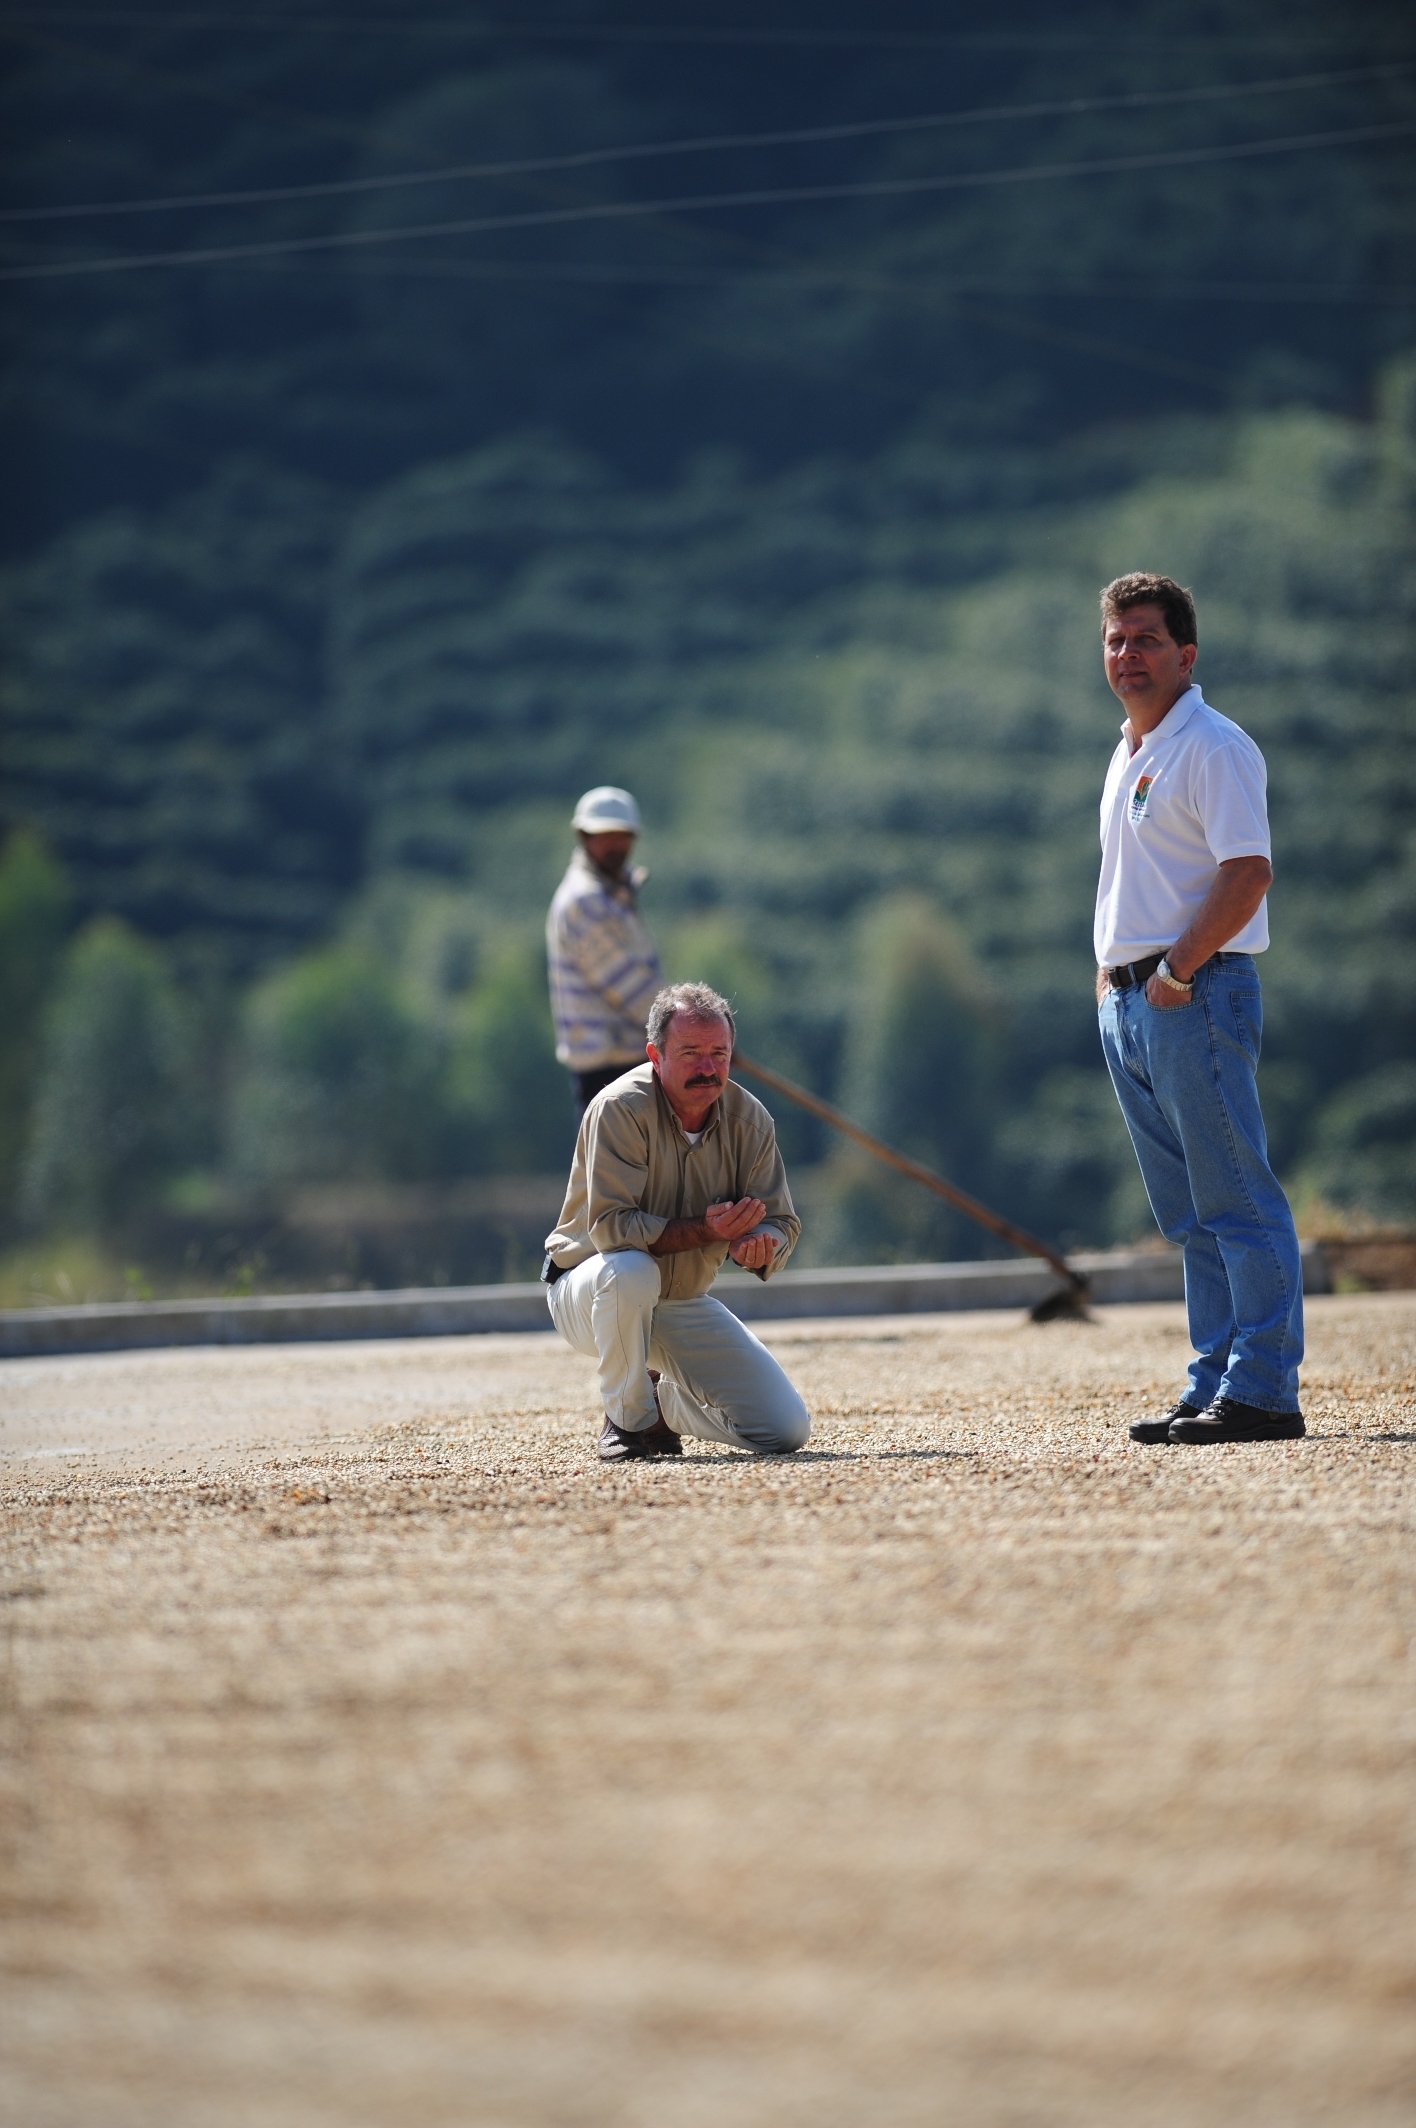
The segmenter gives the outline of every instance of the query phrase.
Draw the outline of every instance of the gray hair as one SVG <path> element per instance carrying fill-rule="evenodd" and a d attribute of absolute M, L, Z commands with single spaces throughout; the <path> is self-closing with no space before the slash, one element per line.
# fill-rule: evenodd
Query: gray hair
<path fill-rule="evenodd" d="M 662 1051 L 669 1028 L 676 1015 L 682 1015 L 694 1021 L 704 1021 L 716 1018 L 725 1019 L 734 1044 L 736 1034 L 735 1017 L 730 1003 L 709 986 L 700 982 L 685 982 L 661 988 L 650 1008 L 646 1025 L 646 1040 Z"/>

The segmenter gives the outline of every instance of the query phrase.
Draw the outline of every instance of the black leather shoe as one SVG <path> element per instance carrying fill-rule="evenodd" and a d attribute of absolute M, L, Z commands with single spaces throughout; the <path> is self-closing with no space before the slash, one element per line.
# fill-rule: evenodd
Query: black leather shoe
<path fill-rule="evenodd" d="M 1160 1417 L 1138 1421 L 1128 1428 L 1130 1439 L 1147 1444 L 1165 1443 L 1171 1439 L 1170 1428 L 1175 1421 L 1200 1416 L 1200 1409 L 1182 1398 L 1169 1411 Z"/>
<path fill-rule="evenodd" d="M 682 1440 L 660 1416 L 650 1428 L 637 1431 L 622 1429 L 605 1416 L 598 1444 L 599 1460 L 610 1462 L 643 1457 L 677 1456 L 682 1454 Z"/>
<path fill-rule="evenodd" d="M 1248 1406 L 1229 1397 L 1218 1397 L 1202 1414 L 1179 1417 L 1171 1424 L 1169 1441 L 1196 1445 L 1208 1442 L 1250 1442 L 1303 1438 L 1307 1432 L 1301 1412 L 1283 1413 Z"/>

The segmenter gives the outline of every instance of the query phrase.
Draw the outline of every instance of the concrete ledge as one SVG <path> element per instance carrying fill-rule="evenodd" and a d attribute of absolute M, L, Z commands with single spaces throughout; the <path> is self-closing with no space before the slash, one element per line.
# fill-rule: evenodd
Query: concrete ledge
<path fill-rule="evenodd" d="M 544 1286 L 537 1284 L 100 1304 L 0 1312 L 0 1357 L 187 1345 L 219 1345 L 434 1336 L 551 1329 Z"/>
<path fill-rule="evenodd" d="M 1057 1275 L 1040 1259 L 1025 1259 L 930 1265 L 875 1266 L 852 1269 L 787 1270 L 766 1284 L 740 1276 L 721 1277 L 714 1291 L 744 1321 L 794 1317 L 929 1313 L 1001 1308 L 1029 1309 L 1061 1286 Z M 1090 1299 L 1099 1304 L 1183 1300 L 1183 1266 L 1179 1249 L 1078 1253 L 1068 1260 L 1090 1279 Z M 1330 1291 L 1330 1277 L 1320 1244 L 1302 1246 L 1304 1289 L 1310 1293 Z"/>
<path fill-rule="evenodd" d="M 928 1313 L 1004 1308 L 1031 1308 L 1062 1283 L 1048 1265 L 1037 1258 L 1013 1260 L 787 1271 L 766 1283 L 734 1275 L 721 1276 L 714 1292 L 745 1321 L 795 1317 Z M 1076 1268 L 1089 1274 L 1095 1300 L 1166 1300 L 1182 1297 L 1183 1284 L 1178 1252 L 1165 1251 L 1073 1258 Z"/>
<path fill-rule="evenodd" d="M 538 1283 L 394 1291 L 100 1304 L 0 1312 L 0 1359 L 159 1347 L 393 1338 L 550 1330 L 545 1288 Z M 786 1271 L 766 1284 L 741 1274 L 723 1276 L 714 1290 L 743 1321 L 1029 1308 L 1059 1285 L 1054 1272 L 1038 1259 L 1023 1260 Z M 1091 1296 L 1098 1304 L 1177 1300 L 1184 1296 L 1180 1252 L 1168 1250 L 1079 1255 L 1071 1260 L 1091 1280 Z M 1328 1292 L 1331 1284 L 1321 1244 L 1303 1246 L 1304 1285 L 1307 1292 Z"/>

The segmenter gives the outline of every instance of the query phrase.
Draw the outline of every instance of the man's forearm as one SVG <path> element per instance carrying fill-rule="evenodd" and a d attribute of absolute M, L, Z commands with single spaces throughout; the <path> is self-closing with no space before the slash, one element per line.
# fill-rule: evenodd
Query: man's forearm
<path fill-rule="evenodd" d="M 1168 963 L 1177 980 L 1188 980 L 1200 966 L 1244 929 L 1259 907 L 1272 880 L 1272 866 L 1262 857 L 1232 859 L 1221 865 L 1202 906 L 1180 939 L 1169 949 Z"/>
<path fill-rule="evenodd" d="M 659 1237 L 649 1245 L 649 1254 L 659 1257 L 726 1243 L 732 1245 L 762 1233 L 770 1240 L 773 1251 L 783 1246 L 783 1237 L 775 1227 L 755 1226 L 743 1233 L 724 1233 L 713 1228 L 706 1218 L 698 1220 L 680 1218 L 669 1221 Z"/>
<path fill-rule="evenodd" d="M 1272 880 L 1272 869 L 1267 860 L 1258 857 L 1229 860 L 1222 864 L 1198 912 L 1181 937 L 1168 950 L 1168 964 L 1177 979 L 1188 979 L 1201 964 L 1222 948 L 1245 927 L 1257 910 Z M 1097 968 L 1096 998 L 1099 1005 L 1109 988 L 1105 969 Z"/>
<path fill-rule="evenodd" d="M 712 1233 L 705 1219 L 697 1220 L 681 1218 L 670 1220 L 656 1240 L 650 1244 L 649 1254 L 658 1257 L 704 1248 L 720 1238 Z"/>

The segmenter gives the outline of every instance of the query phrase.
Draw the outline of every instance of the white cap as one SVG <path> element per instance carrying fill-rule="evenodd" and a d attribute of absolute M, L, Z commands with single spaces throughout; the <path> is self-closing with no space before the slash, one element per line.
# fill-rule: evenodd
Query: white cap
<path fill-rule="evenodd" d="M 620 787 L 600 786 L 585 793 L 579 800 L 572 819 L 572 826 L 578 831 L 591 834 L 613 832 L 640 833 L 642 824 L 636 802 L 630 793 Z"/>

